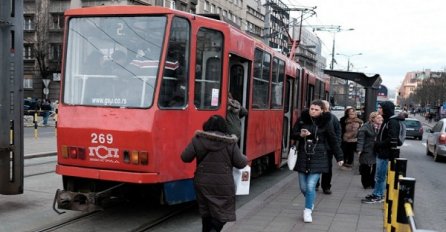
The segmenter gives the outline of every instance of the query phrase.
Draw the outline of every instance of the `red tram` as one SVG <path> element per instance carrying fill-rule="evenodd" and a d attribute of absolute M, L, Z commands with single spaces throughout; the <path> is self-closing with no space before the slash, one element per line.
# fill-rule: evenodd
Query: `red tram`
<path fill-rule="evenodd" d="M 295 62 L 225 22 L 180 11 L 159 7 L 135 6 L 108 6 L 77 9 L 65 11 L 65 27 L 60 104 L 57 131 L 58 161 L 56 172 L 63 177 L 64 190 L 58 190 L 56 197 L 59 208 L 82 210 L 88 210 L 106 192 L 110 192 L 122 185 L 141 188 L 160 195 L 165 203 L 172 204 L 193 200 L 195 196 L 192 185 L 195 164 L 186 164 L 181 161 L 180 154 L 196 131 L 213 114 L 226 115 L 228 91 L 248 109 L 248 115 L 243 121 L 240 147 L 252 165 L 253 171 L 259 173 L 266 168 L 280 166 L 286 158 L 290 142 L 289 135 L 292 122 L 296 120 L 298 113 L 315 98 L 326 98 L 329 86 L 326 81 L 303 69 Z"/>

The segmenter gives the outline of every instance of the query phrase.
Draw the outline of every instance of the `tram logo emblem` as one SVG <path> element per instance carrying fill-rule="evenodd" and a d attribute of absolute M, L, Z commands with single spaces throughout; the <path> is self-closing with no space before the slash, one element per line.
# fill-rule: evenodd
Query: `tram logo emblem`
<path fill-rule="evenodd" d="M 117 148 L 109 148 L 105 146 L 101 145 L 100 146 L 94 147 L 89 147 L 89 157 L 90 157 L 92 161 L 103 161 L 110 158 L 115 158 L 115 159 L 119 158 L 118 151 L 119 153 L 119 149 Z M 97 159 L 98 157 L 99 159 L 99 160 Z"/>

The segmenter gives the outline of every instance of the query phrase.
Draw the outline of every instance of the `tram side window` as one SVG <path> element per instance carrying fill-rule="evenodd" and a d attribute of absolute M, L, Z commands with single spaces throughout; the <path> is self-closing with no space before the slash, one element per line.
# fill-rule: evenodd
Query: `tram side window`
<path fill-rule="evenodd" d="M 285 65 L 284 61 L 274 58 L 273 60 L 272 81 L 272 89 L 271 94 L 272 104 L 271 108 L 282 108 L 283 104 L 283 90 L 284 86 L 283 86 L 285 71 Z"/>
<path fill-rule="evenodd" d="M 269 96 L 269 87 L 270 75 L 271 55 L 258 49 L 255 50 L 254 70 L 253 98 L 253 103 L 252 107 L 259 109 L 264 109 L 268 108 Z"/>
<path fill-rule="evenodd" d="M 314 99 L 314 85 L 310 84 L 308 85 L 307 94 L 307 107 L 309 107 L 311 103 Z"/>
<path fill-rule="evenodd" d="M 321 88 L 321 81 L 317 79 L 316 78 L 315 83 L 314 98 L 322 99 L 320 97 L 321 93 L 320 90 L 321 90 L 320 86 Z"/>
<path fill-rule="evenodd" d="M 194 103 L 197 109 L 217 109 L 221 102 L 221 90 L 222 68 L 223 37 L 221 32 L 205 28 L 201 28 L 197 34 L 196 64 L 195 83 Z"/>
<path fill-rule="evenodd" d="M 160 108 L 181 108 L 186 106 L 188 89 L 188 67 L 189 51 L 190 25 L 186 19 L 175 17 L 173 20 L 172 25 L 167 53 L 166 62 L 164 66 L 163 78 L 161 84 L 159 102 Z"/>

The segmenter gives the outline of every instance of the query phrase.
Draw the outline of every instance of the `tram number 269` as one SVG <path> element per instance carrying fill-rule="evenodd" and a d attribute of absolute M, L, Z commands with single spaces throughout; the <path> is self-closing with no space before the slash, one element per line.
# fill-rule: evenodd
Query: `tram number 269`
<path fill-rule="evenodd" d="M 94 133 L 92 133 L 91 136 L 91 143 L 94 144 L 112 144 L 113 142 L 113 135 L 111 134 L 106 134 L 98 133 L 100 134 Z"/>

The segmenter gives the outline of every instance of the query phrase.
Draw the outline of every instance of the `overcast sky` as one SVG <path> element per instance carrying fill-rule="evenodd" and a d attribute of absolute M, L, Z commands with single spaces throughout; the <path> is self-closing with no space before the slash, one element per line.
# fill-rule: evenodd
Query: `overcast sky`
<path fill-rule="evenodd" d="M 383 84 L 392 90 L 399 86 L 407 72 L 428 69 L 435 71 L 445 70 L 446 64 L 446 0 L 427 0 L 423 1 L 407 0 L 282 0 L 291 7 L 311 7 L 316 6 L 316 15 L 304 21 L 303 25 L 340 25 L 343 29 L 354 28 L 354 30 L 336 33 L 336 40 L 335 53 L 341 53 L 347 55 L 362 53 L 363 55 L 350 57 L 350 61 L 353 65 L 353 70 L 370 74 L 380 74 L 383 80 Z M 327 59 L 327 69 L 331 61 L 331 53 L 333 36 L 331 32 L 314 32 L 323 40 L 322 53 Z M 347 70 L 347 58 L 343 56 L 335 56 L 337 63 L 334 69 Z M 298 13 L 292 12 L 291 17 L 299 17 Z"/>

